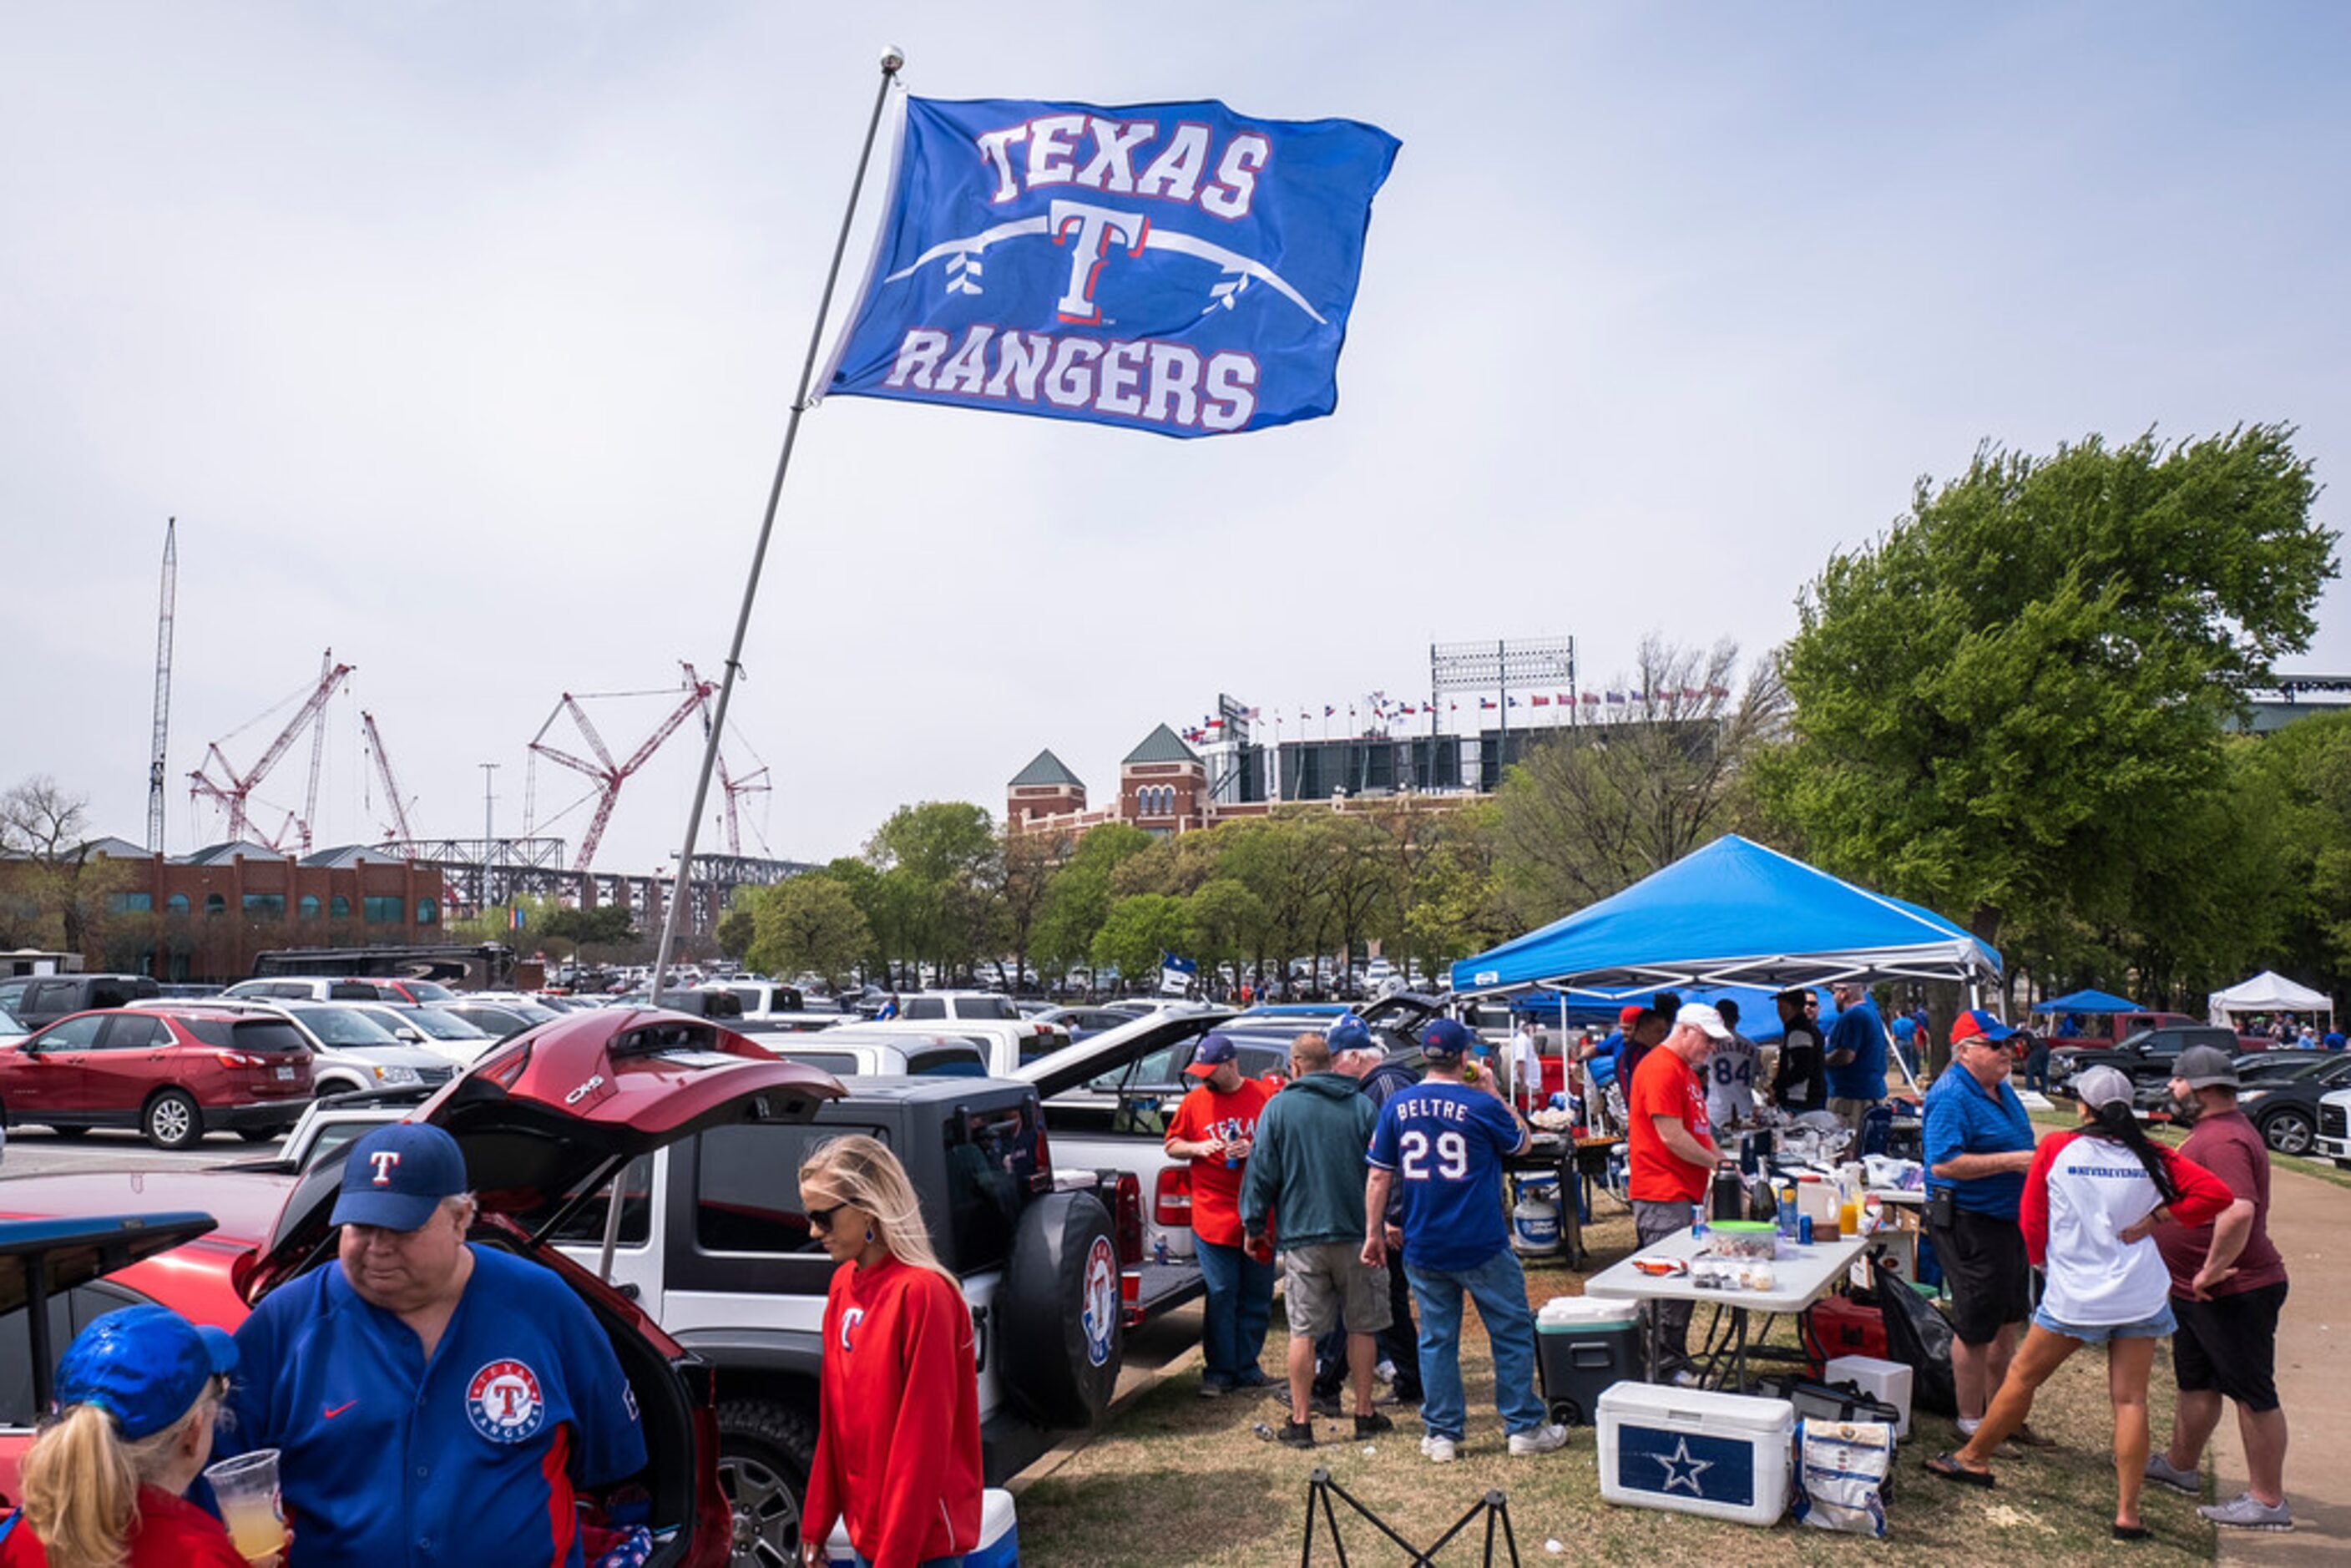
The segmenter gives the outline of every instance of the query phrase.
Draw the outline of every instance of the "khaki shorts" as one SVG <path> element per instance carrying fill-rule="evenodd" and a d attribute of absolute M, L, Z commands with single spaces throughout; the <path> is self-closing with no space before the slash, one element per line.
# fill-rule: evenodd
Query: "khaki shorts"
<path fill-rule="evenodd" d="M 1284 1251 L 1284 1291 L 1289 1332 L 1294 1335 L 1319 1335 L 1339 1326 L 1341 1320 L 1351 1333 L 1373 1333 L 1389 1327 L 1391 1321 L 1387 1270 L 1368 1268 L 1361 1262 L 1360 1243 L 1327 1242 L 1290 1248 Z"/>

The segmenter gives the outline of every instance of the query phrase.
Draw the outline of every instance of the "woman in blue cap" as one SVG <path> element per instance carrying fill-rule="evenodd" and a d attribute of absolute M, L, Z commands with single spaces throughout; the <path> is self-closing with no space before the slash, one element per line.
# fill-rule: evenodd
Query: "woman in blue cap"
<path fill-rule="evenodd" d="M 0 1568 L 246 1568 L 219 1520 L 183 1498 L 211 1456 L 214 1427 L 237 1355 L 234 1339 L 218 1328 L 198 1327 L 168 1309 L 147 1303 L 113 1312 L 89 1323 L 69 1346 L 57 1371 L 57 1412 L 28 1448 L 20 1469 L 23 1508 L 0 1523 Z"/>

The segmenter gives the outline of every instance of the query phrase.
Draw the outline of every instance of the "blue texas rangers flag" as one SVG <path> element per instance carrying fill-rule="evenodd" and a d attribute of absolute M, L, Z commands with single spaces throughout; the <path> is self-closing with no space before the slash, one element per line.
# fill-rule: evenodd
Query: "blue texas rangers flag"
<path fill-rule="evenodd" d="M 1105 423 L 1186 437 L 1242 432 L 1330 413 L 1336 403 L 1335 371 L 1358 281 L 1372 200 L 1386 177 L 1400 143 L 1380 129 L 1353 120 L 1282 121 L 1243 118 L 1216 100 L 1113 108 L 1022 100 L 943 101 L 909 98 L 901 156 L 862 301 L 837 350 L 828 392 L 891 397 Z"/>

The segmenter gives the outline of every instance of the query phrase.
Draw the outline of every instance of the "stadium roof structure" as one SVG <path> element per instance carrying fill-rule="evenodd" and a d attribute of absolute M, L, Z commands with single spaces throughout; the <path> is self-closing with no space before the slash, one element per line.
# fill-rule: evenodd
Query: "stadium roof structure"
<path fill-rule="evenodd" d="M 1169 727 L 1162 723 L 1123 759 L 1123 765 L 1177 762 L 1199 763 L 1200 759 Z"/>
<path fill-rule="evenodd" d="M 1048 747 L 1040 751 L 1036 758 L 1009 781 L 1009 787 L 1062 786 L 1082 788 L 1082 781 Z"/>

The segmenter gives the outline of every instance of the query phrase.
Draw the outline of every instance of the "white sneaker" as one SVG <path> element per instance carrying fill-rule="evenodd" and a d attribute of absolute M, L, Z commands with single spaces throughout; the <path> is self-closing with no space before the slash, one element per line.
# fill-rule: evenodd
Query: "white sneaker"
<path fill-rule="evenodd" d="M 1554 1424 L 1540 1427 L 1530 1431 L 1510 1434 L 1508 1440 L 1509 1453 L 1513 1456 L 1533 1455 L 1552 1452 L 1563 1448 L 1568 1441 L 1569 1435 L 1565 1426 Z"/>
<path fill-rule="evenodd" d="M 1458 1458 L 1458 1445 L 1454 1439 L 1431 1434 L 1423 1436 L 1420 1444 L 1420 1450 L 1426 1458 L 1435 1463 L 1452 1463 Z"/>
<path fill-rule="evenodd" d="M 1383 1384 L 1393 1384 L 1396 1375 L 1396 1367 L 1393 1360 L 1383 1358 L 1377 1362 L 1374 1370 L 1376 1381 Z"/>

